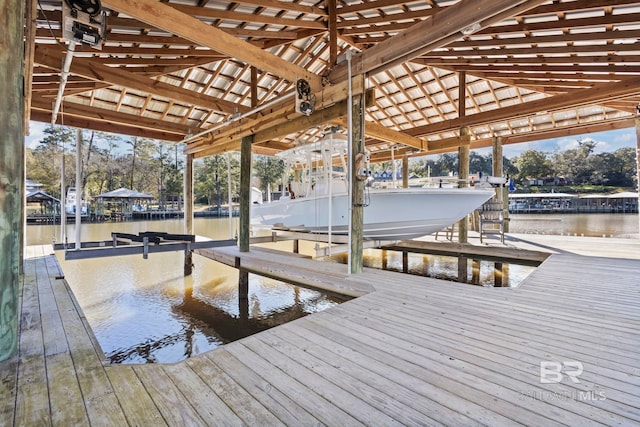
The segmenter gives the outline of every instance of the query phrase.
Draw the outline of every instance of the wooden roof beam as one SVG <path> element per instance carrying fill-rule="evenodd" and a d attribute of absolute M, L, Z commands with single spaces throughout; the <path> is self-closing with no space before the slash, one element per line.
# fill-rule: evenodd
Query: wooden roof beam
<path fill-rule="evenodd" d="M 173 85 L 148 78 L 116 68 L 106 66 L 85 58 L 75 58 L 71 64 L 70 70 L 71 74 L 79 75 L 85 78 L 101 82 L 107 82 L 113 85 L 120 86 L 146 93 L 150 93 L 180 102 L 211 108 L 224 113 L 231 114 L 237 111 L 243 112 L 249 110 L 247 107 L 224 100 L 181 88 Z M 41 65 L 54 69 L 59 70 L 61 66 L 59 47 L 46 47 L 37 44 L 35 51 L 35 61 Z"/>
<path fill-rule="evenodd" d="M 275 55 L 234 37 L 217 28 L 211 26 L 168 5 L 154 0 L 105 0 L 104 6 L 132 17 L 155 27 L 184 38 L 202 46 L 208 47 L 261 69 L 295 82 L 299 77 L 308 81 L 314 90 L 319 90 L 322 86 L 320 77 Z"/>
<path fill-rule="evenodd" d="M 228 125 L 228 126 L 212 131 L 204 138 L 198 141 L 191 143 L 185 148 L 184 152 L 188 154 L 193 154 L 199 151 L 211 148 L 215 145 L 224 144 L 234 140 L 263 130 L 273 126 L 294 120 L 300 116 L 295 110 L 294 100 L 286 100 L 282 103 L 277 105 L 270 109 L 262 111 L 257 118 L 246 119 L 242 119 Z M 347 97 L 347 82 L 326 88 L 322 96 L 317 99 L 316 111 L 311 115 L 323 115 L 327 107 Z M 361 80 L 355 78 L 352 90 L 354 94 L 362 93 L 363 89 Z"/>
<path fill-rule="evenodd" d="M 515 135 L 501 135 L 503 144 L 512 144 L 529 142 L 552 138 L 558 138 L 570 136 L 582 135 L 586 133 L 602 132 L 606 131 L 629 128 L 634 126 L 634 118 L 623 119 L 589 124 L 579 123 L 571 126 L 540 130 L 536 131 L 522 132 Z M 419 153 L 412 154 L 411 157 L 416 157 L 428 155 L 436 155 L 456 151 L 458 147 L 452 146 L 444 146 L 437 149 L 434 145 L 434 149 Z M 470 149 L 488 148 L 492 146 L 492 138 L 485 138 L 476 140 L 470 142 Z"/>
<path fill-rule="evenodd" d="M 92 121 L 109 123 L 115 126 L 136 126 L 145 129 L 155 131 L 160 131 L 173 134 L 177 137 L 181 137 L 185 134 L 195 130 L 187 126 L 177 123 L 160 120 L 137 115 L 133 115 L 95 107 L 73 102 L 65 102 L 64 107 L 65 121 L 67 117 L 82 117 Z M 32 100 L 32 108 L 39 111 L 51 113 L 52 107 L 52 103 L 40 98 Z"/>
<path fill-rule="evenodd" d="M 326 123 L 333 122 L 347 114 L 347 100 L 345 99 L 309 116 L 299 116 L 292 120 L 258 131 L 254 133 L 254 144 L 266 143 L 274 139 L 280 138 L 308 129 L 322 125 Z M 230 141 L 222 144 L 217 144 L 206 149 L 194 153 L 194 158 L 205 157 L 227 151 L 239 151 L 241 136 L 237 136 Z M 365 92 L 365 108 L 370 107 L 374 101 L 373 90 L 370 89 Z"/>
<path fill-rule="evenodd" d="M 402 144 L 417 149 L 422 150 L 427 148 L 427 143 L 422 139 L 407 134 L 401 131 L 397 131 L 375 123 L 367 121 L 364 127 L 365 132 L 365 136 L 394 144 Z M 346 118 L 342 118 L 335 121 L 337 123 L 343 126 L 347 125 Z"/>
<path fill-rule="evenodd" d="M 95 120 L 85 117 L 72 116 L 66 112 L 66 103 L 64 108 L 58 114 L 57 123 L 73 127 L 117 134 L 123 134 L 125 135 L 174 142 L 179 142 L 183 137 L 174 133 L 139 127 L 134 124 L 130 125 L 116 124 L 99 120 Z M 51 123 L 51 112 L 32 109 L 31 120 L 47 123 Z"/>
<path fill-rule="evenodd" d="M 439 11 L 427 19 L 416 24 L 401 33 L 382 42 L 353 57 L 352 62 L 352 73 L 355 75 L 378 72 L 432 51 L 462 37 L 461 31 L 475 24 L 479 24 L 480 28 L 499 22 L 507 17 L 517 15 L 542 3 L 546 0 L 463 0 L 455 5 Z M 330 81 L 337 82 L 345 80 L 348 73 L 346 60 L 332 69 L 328 76 Z"/>
<path fill-rule="evenodd" d="M 640 30 L 607 30 L 605 31 L 572 33 L 568 33 L 560 35 L 547 35 L 543 36 L 537 35 L 527 35 L 522 37 L 512 38 L 485 38 L 476 40 L 472 37 L 463 41 L 457 41 L 448 45 L 447 48 L 472 48 L 485 47 L 516 46 L 521 45 L 525 47 L 529 47 L 533 44 L 548 43 L 567 43 L 581 41 L 620 40 L 632 40 L 640 37 Z"/>
<path fill-rule="evenodd" d="M 525 117 L 539 113 L 591 105 L 627 97 L 637 94 L 637 89 L 640 84 L 640 75 L 619 82 L 596 85 L 592 88 L 579 90 L 555 96 L 510 106 L 506 108 L 492 110 L 414 128 L 404 131 L 413 136 L 425 136 L 458 129 L 465 126 L 477 126 Z"/>

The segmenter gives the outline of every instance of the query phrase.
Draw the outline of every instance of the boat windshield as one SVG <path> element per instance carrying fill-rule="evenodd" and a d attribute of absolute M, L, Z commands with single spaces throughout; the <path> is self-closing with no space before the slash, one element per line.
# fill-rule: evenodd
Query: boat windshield
<path fill-rule="evenodd" d="M 285 176 L 282 181 L 289 183 L 285 186 L 288 190 L 290 198 L 313 197 L 343 193 L 347 193 L 347 157 L 348 141 L 343 137 L 333 133 L 323 139 L 309 144 L 299 145 L 293 148 L 281 152 L 276 155 L 285 161 Z"/>

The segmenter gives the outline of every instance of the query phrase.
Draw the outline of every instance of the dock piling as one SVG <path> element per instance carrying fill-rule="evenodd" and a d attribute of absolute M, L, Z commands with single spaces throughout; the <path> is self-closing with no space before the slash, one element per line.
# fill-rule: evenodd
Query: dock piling
<path fill-rule="evenodd" d="M 184 276 L 188 276 L 192 274 L 193 270 L 193 259 L 192 254 L 193 254 L 192 250 L 188 249 L 186 251 L 185 249 L 184 268 Z"/>

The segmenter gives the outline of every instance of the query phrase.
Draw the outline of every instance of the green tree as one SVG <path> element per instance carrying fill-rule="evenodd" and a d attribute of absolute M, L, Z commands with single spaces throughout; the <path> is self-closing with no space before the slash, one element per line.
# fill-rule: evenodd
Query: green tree
<path fill-rule="evenodd" d="M 257 155 L 253 162 L 253 175 L 260 180 L 262 190 L 266 195 L 271 185 L 281 181 L 284 173 L 284 162 L 285 161 L 268 156 Z"/>
<path fill-rule="evenodd" d="M 535 178 L 549 176 L 553 174 L 553 169 L 550 161 L 547 156 L 547 153 L 535 150 L 526 150 L 519 155 L 514 161 L 518 171 L 515 177 L 516 181 L 523 183 L 529 178 Z"/>
<path fill-rule="evenodd" d="M 455 175 L 458 173 L 458 153 L 447 153 L 439 156 L 434 165 L 432 172 L 432 176 L 444 176 L 452 174 Z"/>
<path fill-rule="evenodd" d="M 469 169 L 470 173 L 477 173 L 481 172 L 486 175 L 491 175 L 493 166 L 492 161 L 492 155 L 483 155 L 479 154 L 471 150 L 469 160 Z"/>
<path fill-rule="evenodd" d="M 555 153 L 552 160 L 554 165 L 555 175 L 563 176 L 570 182 L 577 184 L 589 183 L 591 178 L 592 172 L 589 165 L 591 156 L 595 148 L 596 144 L 593 140 L 589 139 L 578 140 L 578 147 L 574 149 L 569 149 L 561 152 Z"/>
<path fill-rule="evenodd" d="M 225 155 L 221 154 L 205 158 L 202 162 L 198 162 L 194 164 L 194 197 L 196 201 L 210 205 L 216 204 L 219 208 L 223 201 L 229 200 L 228 187 L 228 175 L 227 168 L 229 164 L 231 169 L 232 192 L 231 199 L 233 200 L 236 194 L 233 191 L 233 184 L 239 182 L 239 162 L 236 157 L 228 154 Z"/>

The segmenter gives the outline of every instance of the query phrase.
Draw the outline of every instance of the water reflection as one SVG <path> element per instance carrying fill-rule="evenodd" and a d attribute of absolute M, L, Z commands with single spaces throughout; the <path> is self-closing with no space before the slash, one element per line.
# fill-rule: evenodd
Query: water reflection
<path fill-rule="evenodd" d="M 514 287 L 521 283 L 530 273 L 534 271 L 536 267 L 515 264 L 497 263 L 493 261 L 467 259 L 462 265 L 457 257 L 408 253 L 405 258 L 401 252 L 378 249 L 364 249 L 363 254 L 363 262 L 365 267 L 375 268 L 406 273 L 428 277 L 483 286 Z M 327 258 L 328 261 L 343 263 L 347 262 L 346 254 L 338 254 Z"/>
<path fill-rule="evenodd" d="M 621 237 L 626 238 L 637 237 L 639 230 L 638 214 L 563 214 L 559 215 L 549 214 L 510 214 L 510 233 L 523 233 L 561 235 L 571 235 L 597 237 Z"/>
<path fill-rule="evenodd" d="M 183 252 L 151 254 L 146 261 L 141 256 L 122 256 L 99 259 L 65 261 L 63 252 L 58 252 L 58 258 L 66 278 L 83 310 L 108 360 L 114 363 L 172 363 L 277 325 L 327 308 L 339 303 L 337 299 L 311 290 L 300 288 L 260 276 L 249 275 L 249 299 L 239 300 L 238 295 L 238 273 L 236 269 L 194 255 L 194 271 L 191 276 L 183 277 Z M 174 233 L 182 232 L 182 221 L 167 221 L 100 224 L 83 224 L 83 240 L 108 240 L 112 231 L 135 233 L 152 230 Z M 215 238 L 228 238 L 228 225 L 226 221 L 204 219 L 196 222 L 196 233 Z M 57 232 L 58 226 L 28 226 L 30 233 L 37 227 L 41 236 Z"/>
<path fill-rule="evenodd" d="M 154 253 L 146 261 L 140 256 L 117 257 L 66 262 L 60 253 L 58 258 L 68 281 L 104 351 L 114 363 L 175 362 L 218 346 L 224 343 L 313 312 L 320 311 L 338 303 L 335 299 L 310 290 L 299 288 L 259 276 L 249 275 L 249 300 L 239 301 L 237 270 L 200 257 L 194 256 L 195 269 L 192 276 L 183 277 L 183 253 Z M 607 214 L 589 215 L 579 214 L 556 217 L 541 215 L 512 215 L 511 232 L 537 232 L 549 234 L 620 235 L 638 233 L 637 214 Z M 406 267 L 407 272 L 449 280 L 458 280 L 458 258 L 409 254 L 404 261 L 401 252 L 383 252 L 370 249 L 365 252 L 365 266 L 402 271 Z M 109 240 L 112 231 L 136 234 L 145 231 L 161 231 L 178 234 L 183 232 L 183 220 L 82 224 L 82 241 Z M 503 286 L 516 286 L 533 268 L 516 265 L 503 265 L 497 272 L 493 262 L 469 262 L 463 272 L 471 283 L 492 287 L 497 281 Z M 226 219 L 196 218 L 194 224 L 196 234 L 218 239 L 225 239 L 237 231 L 237 217 L 230 228 Z M 28 245 L 45 244 L 60 240 L 60 225 L 30 225 L 26 227 Z M 314 242 L 300 242 L 300 253 L 314 254 Z M 74 236 L 74 224 L 68 224 L 67 233 L 71 242 Z M 282 242 L 280 248 L 291 251 L 292 242 Z M 335 256 L 334 261 L 347 262 L 342 256 Z"/>

